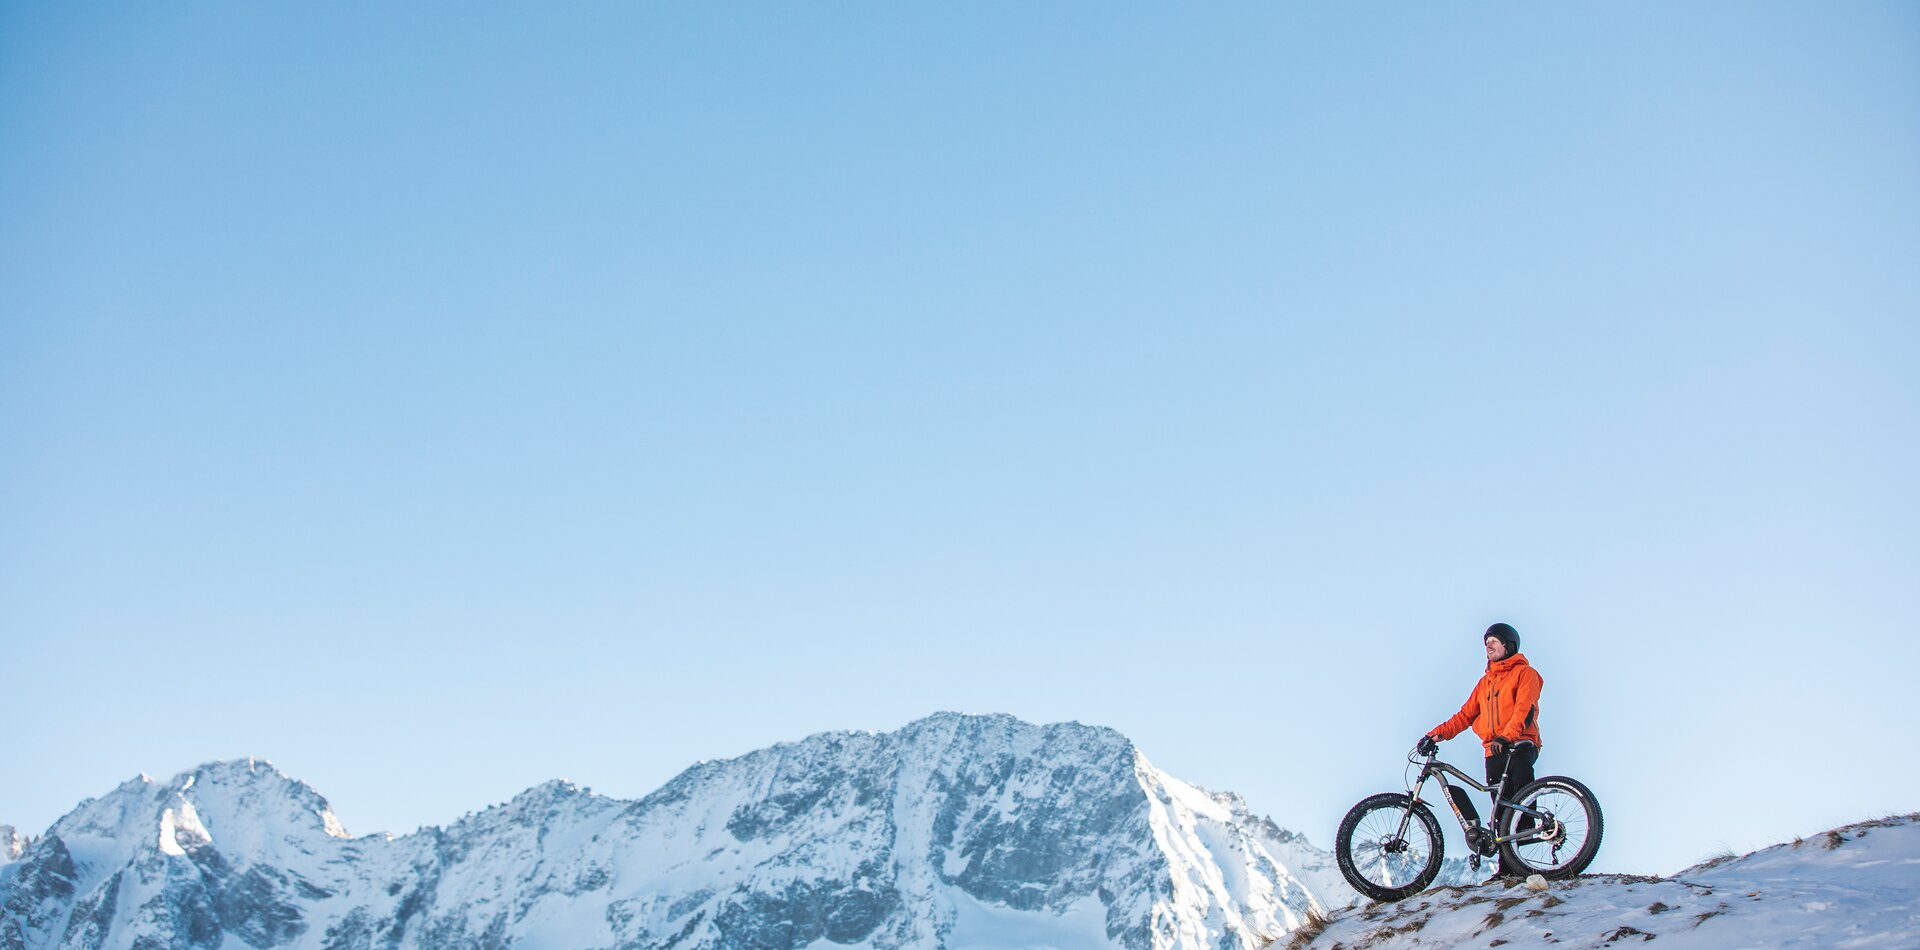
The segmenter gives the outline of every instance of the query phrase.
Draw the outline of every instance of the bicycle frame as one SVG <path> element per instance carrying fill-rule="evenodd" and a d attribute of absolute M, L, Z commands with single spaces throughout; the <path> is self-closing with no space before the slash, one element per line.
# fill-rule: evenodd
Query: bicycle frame
<path fill-rule="evenodd" d="M 1471 842 L 1477 822 L 1463 813 L 1451 790 L 1447 780 L 1449 773 L 1465 785 L 1496 797 L 1493 814 L 1488 819 L 1489 840 L 1496 846 L 1509 841 L 1517 843 L 1545 839 L 1552 831 L 1553 820 L 1545 813 L 1497 796 L 1495 789 L 1505 784 L 1505 773 L 1497 785 L 1483 784 L 1458 768 L 1429 754 L 1421 764 L 1420 774 L 1407 791 L 1412 801 L 1425 803 L 1419 792 L 1430 777 L 1439 781 L 1443 797 Z M 1535 817 L 1537 823 L 1526 832 L 1504 837 L 1498 836 L 1496 818 L 1504 807 Z M 1398 834 L 1404 838 L 1412 818 L 1412 810 L 1410 806 L 1402 819 Z"/>

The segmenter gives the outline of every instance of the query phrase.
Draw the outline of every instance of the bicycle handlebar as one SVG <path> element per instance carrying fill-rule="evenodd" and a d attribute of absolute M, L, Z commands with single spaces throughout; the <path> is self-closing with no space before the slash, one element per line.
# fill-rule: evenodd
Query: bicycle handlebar
<path fill-rule="evenodd" d="M 1519 740 L 1509 744 L 1509 749 L 1516 749 L 1522 746 L 1537 748 L 1537 743 L 1530 740 Z M 1412 762 L 1423 756 L 1420 750 L 1420 746 L 1418 743 L 1409 751 L 1408 760 Z M 1425 758 L 1429 760 L 1437 758 L 1439 749 L 1437 741 L 1433 750 L 1424 754 Z"/>

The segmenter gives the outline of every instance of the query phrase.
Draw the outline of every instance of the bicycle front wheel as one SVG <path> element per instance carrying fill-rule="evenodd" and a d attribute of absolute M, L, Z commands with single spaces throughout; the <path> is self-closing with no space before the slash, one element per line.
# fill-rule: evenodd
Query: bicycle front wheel
<path fill-rule="evenodd" d="M 1429 807 L 1401 793 L 1385 793 L 1362 800 L 1347 813 L 1336 834 L 1336 856 L 1344 878 L 1357 890 L 1376 901 L 1401 900 L 1430 886 L 1441 869 L 1444 844 L 1440 825 Z"/>
<path fill-rule="evenodd" d="M 1516 809 L 1505 809 L 1500 822 L 1503 858 L 1507 866 L 1552 879 L 1570 878 L 1582 872 L 1596 856 L 1603 832 L 1603 818 L 1597 799 L 1585 785 L 1565 776 L 1549 776 L 1536 781 L 1522 789 L 1515 800 L 1543 817 L 1538 817 Z"/>

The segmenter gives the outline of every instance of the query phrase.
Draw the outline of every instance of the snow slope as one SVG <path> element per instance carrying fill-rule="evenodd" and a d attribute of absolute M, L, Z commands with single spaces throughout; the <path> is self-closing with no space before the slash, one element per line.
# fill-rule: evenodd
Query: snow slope
<path fill-rule="evenodd" d="M 528 947 L 607 948 L 1000 947 L 1255 948 L 1294 929 L 1312 913 L 1351 899 L 1326 853 L 1248 812 L 1238 797 L 1208 793 L 1159 771 L 1121 734 L 1075 723 L 1035 726 L 1009 717 L 938 714 L 891 733 L 830 733 L 691 768 L 640 801 L 613 800 L 567 782 L 550 782 L 453 824 L 400 837 L 349 837 L 315 790 L 253 760 L 210 764 L 161 783 L 144 775 L 74 809 L 13 864 L 0 865 L 0 950 L 52 947 Z"/>
<path fill-rule="evenodd" d="M 1374 904 L 1341 912 L 1317 937 L 1280 943 L 1298 950 L 1409 950 L 1413 948 L 1568 947 L 1632 946 L 1651 941 L 1664 950 L 1735 950 L 1739 948 L 1859 948 L 1865 950 L 1920 947 L 1920 813 L 1845 826 L 1812 838 L 1692 867 L 1669 878 L 1593 874 L 1535 891 L 1520 885 L 1436 889 L 1398 903 Z"/>

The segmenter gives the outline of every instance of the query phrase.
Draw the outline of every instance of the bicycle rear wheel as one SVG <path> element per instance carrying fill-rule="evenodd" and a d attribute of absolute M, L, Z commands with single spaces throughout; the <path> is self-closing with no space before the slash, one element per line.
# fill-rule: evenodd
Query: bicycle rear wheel
<path fill-rule="evenodd" d="M 1440 826 L 1430 808 L 1402 793 L 1385 793 L 1367 798 L 1354 806 L 1345 816 L 1336 835 L 1336 856 L 1344 878 L 1357 890 L 1376 901 L 1401 900 L 1430 886 L 1441 869 L 1444 843 Z"/>
<path fill-rule="evenodd" d="M 1526 807 L 1548 815 L 1544 822 L 1516 809 L 1504 809 L 1498 834 L 1503 840 L 1501 847 L 1505 866 L 1537 874 L 1549 879 L 1570 878 L 1582 872 L 1596 856 L 1603 833 L 1603 817 L 1596 796 L 1582 783 L 1564 776 L 1547 776 L 1523 788 L 1514 800 Z"/>

